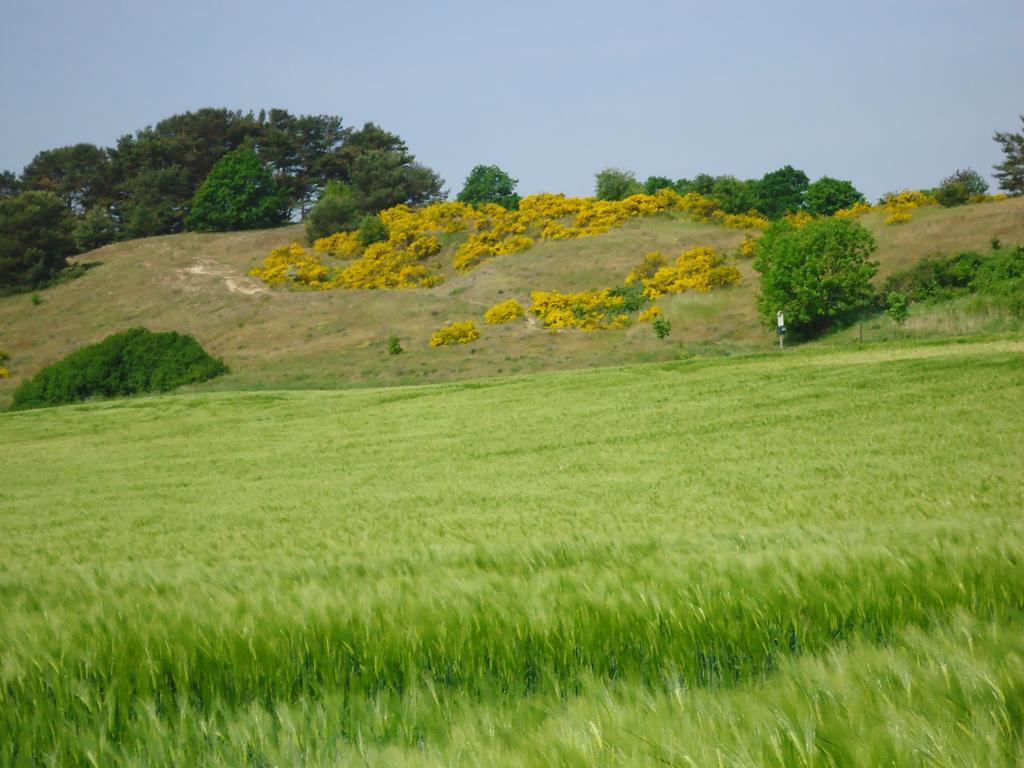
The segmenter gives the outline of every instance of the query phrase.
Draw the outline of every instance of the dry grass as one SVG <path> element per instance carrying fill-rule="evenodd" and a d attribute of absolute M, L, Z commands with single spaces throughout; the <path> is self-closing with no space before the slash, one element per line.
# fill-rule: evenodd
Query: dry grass
<path fill-rule="evenodd" d="M 231 367 L 233 374 L 207 386 L 222 389 L 257 388 L 320 388 L 413 383 L 674 358 L 686 352 L 730 353 L 768 348 L 775 339 L 759 325 L 754 306 L 756 276 L 747 260 L 738 263 L 744 278 L 741 286 L 714 294 L 685 294 L 660 301 L 673 328 L 668 343 L 657 340 L 646 324 L 615 333 L 548 332 L 527 321 L 488 329 L 480 341 L 459 347 L 431 349 L 426 344 L 432 331 L 449 321 L 480 317 L 488 306 L 512 296 L 528 303 L 530 290 L 576 290 L 617 285 L 635 262 L 652 249 L 673 256 L 689 246 L 706 245 L 733 252 L 744 237 L 741 232 L 664 217 L 634 221 L 608 234 L 574 241 L 541 243 L 527 252 L 499 258 L 464 276 L 448 271 L 448 281 L 435 289 L 397 292 L 343 291 L 312 293 L 265 289 L 245 273 L 272 248 L 302 236 L 301 227 L 214 235 L 189 234 L 146 239 L 115 245 L 84 255 L 80 260 L 102 262 L 81 278 L 43 292 L 43 303 L 34 307 L 27 294 L 0 299 L 0 347 L 10 352 L 12 378 L 0 381 L 0 404 L 6 403 L 20 380 L 81 346 L 133 326 L 190 333 Z M 1024 242 L 1024 199 L 952 209 L 922 209 L 906 226 L 884 227 L 877 213 L 863 219 L 878 238 L 882 278 L 931 252 L 986 247 L 994 235 L 1006 243 Z M 407 353 L 397 356 L 387 354 L 386 339 L 397 334 Z"/>

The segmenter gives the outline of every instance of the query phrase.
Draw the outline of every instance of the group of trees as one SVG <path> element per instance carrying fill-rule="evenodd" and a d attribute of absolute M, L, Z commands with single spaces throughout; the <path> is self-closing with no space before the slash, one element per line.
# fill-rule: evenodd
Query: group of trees
<path fill-rule="evenodd" d="M 864 201 L 864 196 L 848 181 L 824 177 L 812 183 L 803 171 L 787 165 L 756 179 L 742 180 L 730 175 L 713 176 L 702 173 L 693 178 L 673 180 L 663 176 L 650 176 L 642 183 L 629 171 L 609 167 L 596 174 L 595 196 L 604 200 L 620 200 L 630 195 L 640 193 L 653 194 L 663 188 L 670 188 L 682 194 L 694 192 L 716 199 L 726 213 L 743 213 L 755 209 L 773 220 L 800 210 L 806 210 L 816 215 L 829 215 L 842 208 Z"/>
<path fill-rule="evenodd" d="M 345 185 L 358 200 L 359 211 L 371 213 L 399 203 L 421 203 L 442 197 L 443 182 L 434 171 L 418 163 L 401 138 L 369 122 L 359 129 L 344 127 L 340 117 L 329 115 L 294 115 L 280 108 L 254 113 L 208 108 L 169 117 L 153 126 L 122 136 L 112 148 L 83 143 L 39 152 L 18 177 L 8 170 L 0 174 L 0 287 L 37 284 L 51 275 L 53 264 L 63 265 L 66 256 L 117 240 L 172 233 L 190 229 L 214 231 L 272 226 L 306 214 L 330 182 Z M 56 233 L 45 245 L 31 234 L 45 229 Z M 46 259 L 41 260 L 31 249 L 46 250 Z M 24 269 L 11 260 L 24 262 Z"/>

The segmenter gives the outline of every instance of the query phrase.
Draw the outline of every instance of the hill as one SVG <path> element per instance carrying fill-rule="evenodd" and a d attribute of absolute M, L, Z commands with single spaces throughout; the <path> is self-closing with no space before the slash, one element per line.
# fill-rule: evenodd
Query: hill
<path fill-rule="evenodd" d="M 1015 766 L 1024 755 L 1020 724 L 1024 669 L 1024 577 L 1022 341 L 1003 341 L 852 351 L 817 350 L 351 392 L 193 393 L 0 414 L 0 529 L 0 642 L 0 763 L 5 765 L 610 766 L 694 765 Z"/>
<path fill-rule="evenodd" d="M 143 239 L 109 246 L 79 257 L 80 262 L 97 264 L 80 278 L 45 291 L 38 307 L 24 294 L 0 299 L 0 346 L 11 354 L 12 378 L 0 381 L 0 403 L 6 403 L 18 381 L 83 345 L 133 326 L 189 333 L 231 366 L 232 374 L 206 386 L 226 390 L 258 388 L 320 388 L 415 383 L 676 358 L 691 353 L 730 354 L 767 349 L 775 339 L 758 322 L 755 312 L 756 276 L 747 260 L 736 261 L 744 278 L 739 286 L 709 294 L 687 293 L 660 301 L 673 328 L 669 342 L 658 341 L 646 324 L 615 332 L 555 333 L 528 322 L 488 328 L 480 342 L 459 347 L 432 349 L 426 344 L 431 333 L 446 322 L 480 317 L 488 306 L 513 296 L 527 304 L 532 290 L 578 290 L 615 286 L 646 252 L 660 250 L 670 257 L 689 247 L 707 245 L 732 253 L 743 239 L 743 232 L 672 218 L 635 219 L 603 235 L 562 242 L 541 242 L 526 252 L 500 257 L 467 274 L 454 273 L 446 256 L 446 281 L 438 287 L 414 290 L 302 292 L 272 289 L 246 275 L 271 249 L 303 237 L 300 227 L 227 234 L 184 234 Z M 931 252 L 986 248 L 994 235 L 1006 243 L 1024 242 L 1024 199 L 1015 199 L 950 209 L 921 208 L 907 225 L 884 226 L 880 212 L 862 217 L 879 242 L 880 279 Z M 964 334 L 992 328 L 989 317 L 974 315 L 913 318 L 898 334 L 881 319 L 869 329 L 869 339 L 904 334 Z M 400 338 L 406 354 L 389 356 L 385 342 L 392 333 Z"/>

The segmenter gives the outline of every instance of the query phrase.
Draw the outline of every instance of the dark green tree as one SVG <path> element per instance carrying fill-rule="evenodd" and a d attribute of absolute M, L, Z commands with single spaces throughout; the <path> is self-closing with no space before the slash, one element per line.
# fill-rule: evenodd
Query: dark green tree
<path fill-rule="evenodd" d="M 122 198 L 114 207 L 115 220 L 119 223 L 122 238 L 131 239 L 180 232 L 183 228 L 187 205 L 193 193 L 189 188 L 189 182 L 180 165 L 141 170 L 122 191 Z"/>
<path fill-rule="evenodd" d="M 258 151 L 262 159 L 270 164 L 278 182 L 289 194 L 291 211 L 304 215 L 316 200 L 323 187 L 325 177 L 330 177 L 324 168 L 331 163 L 332 156 L 343 146 L 351 131 L 344 128 L 340 117 L 331 115 L 293 115 L 285 109 L 271 109 L 269 113 L 261 112 L 257 119 L 261 132 L 258 144 Z"/>
<path fill-rule="evenodd" d="M 719 176 L 715 181 L 710 193 L 710 196 L 718 200 L 721 208 L 728 213 L 744 213 L 757 207 L 759 203 L 759 183 L 755 180 L 740 180 L 732 176 Z"/>
<path fill-rule="evenodd" d="M 692 191 L 705 196 L 710 196 L 716 181 L 715 177 L 705 173 L 700 173 L 695 176 L 688 188 L 684 189 L 680 186 L 686 179 L 681 179 L 677 184 L 677 189 L 682 195 Z"/>
<path fill-rule="evenodd" d="M 810 338 L 820 334 L 834 324 L 852 318 L 872 305 L 875 299 L 875 291 L 870 281 L 877 271 L 879 264 L 868 259 L 877 247 L 869 231 L 855 221 L 832 218 L 818 218 L 799 229 L 786 221 L 775 222 L 767 228 L 759 241 L 758 255 L 753 265 L 761 275 L 761 292 L 757 301 L 760 313 L 768 325 L 775 326 L 777 311 L 784 311 L 787 325 L 798 338 Z"/>
<path fill-rule="evenodd" d="M 675 187 L 674 182 L 669 178 L 661 176 L 649 176 L 645 181 L 643 186 L 645 194 L 652 195 L 662 189 L 671 189 Z"/>
<path fill-rule="evenodd" d="M 472 169 L 467 177 L 463 188 L 456 198 L 461 202 L 477 205 L 491 203 L 499 205 L 510 210 L 514 210 L 518 208 L 520 196 L 514 192 L 518 181 L 497 165 L 477 165 Z"/>
<path fill-rule="evenodd" d="M 0 173 L 0 197 L 9 197 L 17 194 L 21 191 L 21 184 L 17 176 L 14 172 L 5 170 Z"/>
<path fill-rule="evenodd" d="M 770 219 L 776 219 L 801 209 L 810 180 L 803 171 L 787 166 L 765 174 L 759 182 L 759 200 L 757 209 Z"/>
<path fill-rule="evenodd" d="M 107 150 L 88 143 L 81 143 L 70 146 L 42 151 L 25 167 L 21 179 L 23 189 L 54 192 L 76 213 L 82 213 L 95 205 L 109 205 L 113 200 L 112 167 Z"/>
<path fill-rule="evenodd" d="M 598 200 L 615 201 L 624 199 L 629 196 L 643 191 L 643 187 L 638 183 L 633 172 L 621 169 L 608 167 L 595 174 L 595 196 Z"/>
<path fill-rule="evenodd" d="M 939 187 L 931 192 L 942 206 L 951 207 L 968 203 L 973 197 L 984 194 L 988 188 L 987 182 L 974 169 L 959 169 L 949 176 L 942 180 Z"/>
<path fill-rule="evenodd" d="M 999 188 L 1012 195 L 1024 194 L 1024 130 L 1018 133 L 1008 132 L 995 132 L 994 138 L 1004 154 L 1004 161 L 994 167 L 995 171 L 994 177 L 999 181 Z M 1024 125 L 1024 114 L 1020 118 Z"/>
<path fill-rule="evenodd" d="M 47 282 L 67 266 L 67 258 L 77 252 L 72 237 L 73 216 L 62 200 L 52 192 L 29 191 L 14 196 L 0 198 L 0 288 L 37 287 Z"/>
<path fill-rule="evenodd" d="M 357 193 L 350 187 L 342 182 L 332 181 L 327 184 L 319 200 L 309 212 L 306 222 L 306 233 L 310 242 L 343 231 L 351 231 L 359 225 L 361 219 L 362 203 Z"/>
<path fill-rule="evenodd" d="M 360 223 L 357 236 L 359 244 L 365 248 L 375 243 L 386 241 L 389 236 L 388 230 L 382 219 L 377 215 L 371 214 L 364 217 Z"/>
<path fill-rule="evenodd" d="M 856 189 L 850 181 L 842 180 L 824 176 L 808 186 L 805 198 L 805 207 L 808 212 L 816 216 L 831 216 L 837 211 L 851 206 L 859 202 L 865 202 L 865 196 Z"/>
<path fill-rule="evenodd" d="M 73 229 L 73 239 L 79 252 L 89 251 L 107 245 L 115 240 L 118 233 L 116 224 L 105 207 L 98 205 L 91 208 L 81 217 L 77 221 Z"/>
<path fill-rule="evenodd" d="M 279 225 L 284 221 L 290 206 L 287 194 L 281 190 L 270 171 L 251 148 L 243 146 L 228 153 L 217 162 L 195 194 L 185 221 L 188 228 L 199 231 L 230 231 L 266 228 Z"/>

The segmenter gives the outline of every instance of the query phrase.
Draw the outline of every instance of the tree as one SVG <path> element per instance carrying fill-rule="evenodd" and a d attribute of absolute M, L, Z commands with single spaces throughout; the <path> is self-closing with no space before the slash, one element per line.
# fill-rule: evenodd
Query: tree
<path fill-rule="evenodd" d="M 110 160 L 107 150 L 88 143 L 78 144 L 39 152 L 24 169 L 21 180 L 24 190 L 53 191 L 76 213 L 82 213 L 95 205 L 108 205 L 113 201 L 112 172 Z"/>
<path fill-rule="evenodd" d="M 787 324 L 797 337 L 810 338 L 819 334 L 835 323 L 851 318 L 872 304 L 876 293 L 869 280 L 877 273 L 878 264 L 868 259 L 877 247 L 869 231 L 855 221 L 820 217 L 799 228 L 785 221 L 775 222 L 767 228 L 759 241 L 759 253 L 753 265 L 761 275 L 761 292 L 758 299 L 759 312 L 768 324 L 774 326 L 777 311 L 784 311 Z"/>
<path fill-rule="evenodd" d="M 649 195 L 653 195 L 662 189 L 672 189 L 676 186 L 671 179 L 661 176 L 649 176 L 644 183 L 644 192 Z"/>
<path fill-rule="evenodd" d="M 322 159 L 319 166 L 323 178 L 345 182 L 357 193 L 361 201 L 363 213 L 374 213 L 399 204 L 422 204 L 444 199 L 443 180 L 432 170 L 417 162 L 401 138 L 384 130 L 372 123 L 366 123 L 362 129 L 350 132 L 342 146 Z"/>
<path fill-rule="evenodd" d="M 939 187 L 932 192 L 934 196 L 944 207 L 950 207 L 967 203 L 975 196 L 984 194 L 988 188 L 987 182 L 973 169 L 968 168 L 963 170 L 959 169 L 951 175 L 942 180 Z"/>
<path fill-rule="evenodd" d="M 759 202 L 756 208 L 770 219 L 776 219 L 801 209 L 810 180 L 803 171 L 787 166 L 765 174 L 759 182 Z"/>
<path fill-rule="evenodd" d="M 25 287 L 39 287 L 67 266 L 67 258 L 76 252 L 72 236 L 73 216 L 60 198 L 52 192 L 29 191 L 14 196 L 0 198 L 0 288 Z"/>
<path fill-rule="evenodd" d="M 1024 131 L 1017 133 L 997 131 L 994 135 L 994 140 L 1000 145 L 1005 157 L 1004 161 L 998 165 L 994 166 L 995 172 L 994 176 L 999 181 L 999 188 L 1012 195 L 1024 194 Z M 1021 115 L 1022 124 L 1024 124 L 1024 115 Z"/>
<path fill-rule="evenodd" d="M 510 210 L 514 210 L 518 208 L 520 196 L 514 192 L 518 181 L 511 176 L 497 165 L 477 165 L 472 169 L 467 177 L 462 191 L 458 194 L 457 199 L 461 202 L 477 205 L 491 203 L 499 205 Z"/>
<path fill-rule="evenodd" d="M 283 222 L 289 209 L 289 201 L 286 193 L 281 190 L 269 170 L 251 148 L 244 146 L 228 153 L 217 162 L 195 194 L 185 221 L 188 228 L 200 231 L 225 231 L 258 229 L 276 226 Z"/>
<path fill-rule="evenodd" d="M 5 170 L 0 173 L 0 197 L 10 197 L 15 195 L 22 191 L 20 182 L 17 176 L 14 172 Z"/>
<path fill-rule="evenodd" d="M 752 209 L 756 209 L 759 203 L 759 183 L 754 180 L 742 181 L 732 176 L 725 175 L 717 178 L 711 190 L 710 196 L 718 200 L 720 207 L 727 213 L 744 213 Z"/>
<path fill-rule="evenodd" d="M 362 207 L 358 194 L 349 186 L 340 182 L 332 181 L 325 188 L 319 201 L 311 209 L 306 222 L 306 233 L 310 242 L 339 232 L 353 230 L 359 225 Z"/>
<path fill-rule="evenodd" d="M 78 220 L 73 229 L 73 239 L 79 252 L 85 252 L 101 247 L 114 241 L 117 236 L 117 228 L 109 213 L 105 207 L 97 205 L 91 208 Z"/>
<path fill-rule="evenodd" d="M 634 174 L 630 171 L 614 168 L 607 168 L 595 174 L 595 197 L 600 200 L 614 201 L 623 199 L 644 190 L 637 181 Z"/>
<path fill-rule="evenodd" d="M 808 212 L 816 216 L 831 216 L 838 211 L 856 204 L 865 202 L 865 196 L 856 189 L 850 181 L 824 176 L 808 186 L 805 198 L 805 205 Z"/>

